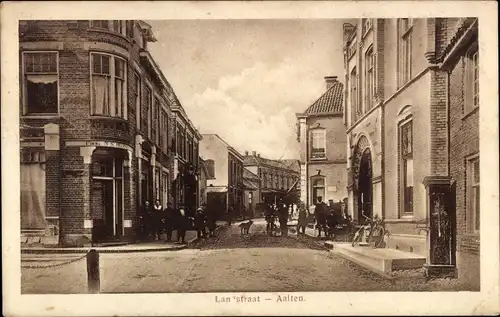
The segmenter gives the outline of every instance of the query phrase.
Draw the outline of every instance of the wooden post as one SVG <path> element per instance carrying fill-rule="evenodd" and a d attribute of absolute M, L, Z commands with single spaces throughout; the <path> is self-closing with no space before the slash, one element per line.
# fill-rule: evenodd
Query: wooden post
<path fill-rule="evenodd" d="M 99 253 L 95 249 L 91 249 L 87 254 L 87 264 L 88 286 L 88 293 L 95 294 L 100 293 L 100 278 L 99 257 Z"/>

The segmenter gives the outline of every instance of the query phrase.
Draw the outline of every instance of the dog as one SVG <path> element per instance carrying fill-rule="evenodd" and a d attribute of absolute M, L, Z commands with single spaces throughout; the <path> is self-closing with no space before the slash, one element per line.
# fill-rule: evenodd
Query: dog
<path fill-rule="evenodd" d="M 241 230 L 241 235 L 249 234 L 249 230 L 254 221 L 250 220 L 248 222 L 242 223 L 239 226 L 239 227 Z"/>

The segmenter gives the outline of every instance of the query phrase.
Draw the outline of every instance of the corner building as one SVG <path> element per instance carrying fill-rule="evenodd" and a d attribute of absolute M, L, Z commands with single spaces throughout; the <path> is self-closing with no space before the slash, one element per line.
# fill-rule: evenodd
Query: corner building
<path fill-rule="evenodd" d="M 160 200 L 164 204 L 174 199 L 171 192 L 174 149 L 175 114 L 171 107 L 181 108 L 171 87 L 147 49 L 149 43 L 156 41 L 150 26 L 142 21 L 94 20 L 50 21 L 20 21 L 20 67 L 21 175 L 21 236 L 27 241 L 35 236 L 42 244 L 83 245 L 98 242 L 134 239 L 138 222 L 137 213 L 146 201 Z"/>
<path fill-rule="evenodd" d="M 457 223 L 460 227 L 466 214 L 463 198 L 480 194 L 478 177 L 463 175 L 465 161 L 471 158 L 470 169 L 478 173 L 478 125 L 476 108 L 479 104 L 477 80 L 465 54 L 467 47 L 476 45 L 473 38 L 477 35 L 477 19 L 463 18 L 401 18 L 397 19 L 359 19 L 356 25 L 344 24 L 345 114 L 344 119 L 347 129 L 348 153 L 348 203 L 354 219 L 363 223 L 363 213 L 370 218 L 377 215 L 383 218 L 388 232 L 387 247 L 426 255 L 428 272 L 436 268 L 443 274 L 456 275 L 458 241 L 476 247 L 478 239 L 477 230 L 470 229 L 464 238 L 460 237 L 462 229 L 457 230 Z M 476 183 L 470 188 L 474 194 L 466 194 L 464 177 L 472 177 Z M 471 141 L 466 146 L 460 139 Z M 471 221 L 466 227 L 473 227 L 475 222 Z M 463 70 L 470 72 L 464 76 Z"/>

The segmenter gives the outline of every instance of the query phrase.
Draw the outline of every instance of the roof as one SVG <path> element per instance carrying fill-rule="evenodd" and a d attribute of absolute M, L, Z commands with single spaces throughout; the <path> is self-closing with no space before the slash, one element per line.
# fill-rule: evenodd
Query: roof
<path fill-rule="evenodd" d="M 338 114 L 343 112 L 343 94 L 344 96 L 343 88 L 343 84 L 336 80 L 332 82 L 332 86 L 303 113 L 307 115 L 322 114 Z"/>
<path fill-rule="evenodd" d="M 246 166 L 266 165 L 272 167 L 282 169 L 292 170 L 296 172 L 300 172 L 300 166 L 298 160 L 290 159 L 273 160 L 258 156 L 248 155 L 244 157 L 243 163 L 245 167 Z"/>
<path fill-rule="evenodd" d="M 205 133 L 201 134 L 202 139 L 206 136 L 214 136 L 220 140 L 221 142 L 227 146 L 228 151 L 232 152 L 235 155 L 242 160 L 243 160 L 244 157 L 233 147 L 231 146 L 217 134 L 213 133 Z"/>

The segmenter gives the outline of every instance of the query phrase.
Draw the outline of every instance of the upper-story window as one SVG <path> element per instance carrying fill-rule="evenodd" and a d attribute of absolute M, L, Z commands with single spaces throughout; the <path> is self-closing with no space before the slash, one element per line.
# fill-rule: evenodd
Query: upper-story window
<path fill-rule="evenodd" d="M 124 59 L 109 54 L 95 53 L 91 53 L 92 72 L 91 93 L 92 107 L 92 115 L 98 115 L 127 118 L 126 100 L 127 98 L 126 79 L 126 64 Z"/>
<path fill-rule="evenodd" d="M 23 114 L 58 114 L 58 52 L 23 52 L 24 63 L 23 72 Z"/>
<path fill-rule="evenodd" d="M 151 88 L 146 86 L 145 88 L 144 86 L 144 94 L 145 104 L 144 104 L 146 115 L 147 116 L 145 122 L 147 133 L 148 133 L 148 137 L 151 137 L 151 117 L 152 99 L 153 97 Z"/>
<path fill-rule="evenodd" d="M 322 159 L 326 158 L 326 130 L 324 129 L 313 129 L 315 130 L 311 130 L 311 158 L 314 159 Z"/>
<path fill-rule="evenodd" d="M 127 21 L 123 20 L 91 20 L 90 23 L 91 27 L 97 29 L 102 29 L 107 30 L 118 33 L 124 36 L 128 35 Z"/>
<path fill-rule="evenodd" d="M 413 20 L 412 19 L 406 18 L 397 20 L 398 46 L 398 50 L 397 54 L 398 58 L 398 87 L 400 87 L 408 82 L 411 78 L 411 65 L 412 59 L 411 52 L 412 48 L 411 44 L 412 36 L 411 37 Z"/>
<path fill-rule="evenodd" d="M 363 32 L 362 32 L 364 36 L 372 27 L 372 19 L 366 18 L 364 18 L 363 21 Z"/>
<path fill-rule="evenodd" d="M 161 115 L 161 132 L 162 140 L 161 145 L 164 151 L 164 153 L 167 153 L 168 151 L 168 116 L 166 112 L 162 110 Z"/>
<path fill-rule="evenodd" d="M 358 101 L 357 81 L 357 77 L 356 68 L 353 68 L 350 75 L 350 81 L 349 79 L 350 85 L 350 96 L 351 106 L 354 111 L 355 114 L 359 114 L 360 112 Z"/>
<path fill-rule="evenodd" d="M 479 59 L 478 46 L 476 42 L 467 52 L 465 58 L 465 93 L 464 112 L 467 113 L 479 106 Z"/>
<path fill-rule="evenodd" d="M 366 111 L 369 111 L 373 107 L 374 101 L 374 94 L 375 96 L 374 89 L 375 84 L 374 71 L 374 60 L 373 47 L 370 47 L 367 51 L 365 55 L 365 81 L 366 101 L 365 99 L 366 105 Z"/>
<path fill-rule="evenodd" d="M 140 115 L 141 95 L 141 79 L 138 73 L 134 73 L 133 92 L 133 101 L 134 107 L 130 109 L 132 110 L 131 113 L 135 113 L 136 117 L 136 127 L 139 131 L 141 127 L 140 120 Z"/>
<path fill-rule="evenodd" d="M 152 117 L 152 140 L 158 144 L 159 144 L 159 133 L 160 135 L 159 126 L 160 104 L 160 103 L 159 99 L 155 97 L 154 99 L 154 103 Z"/>

